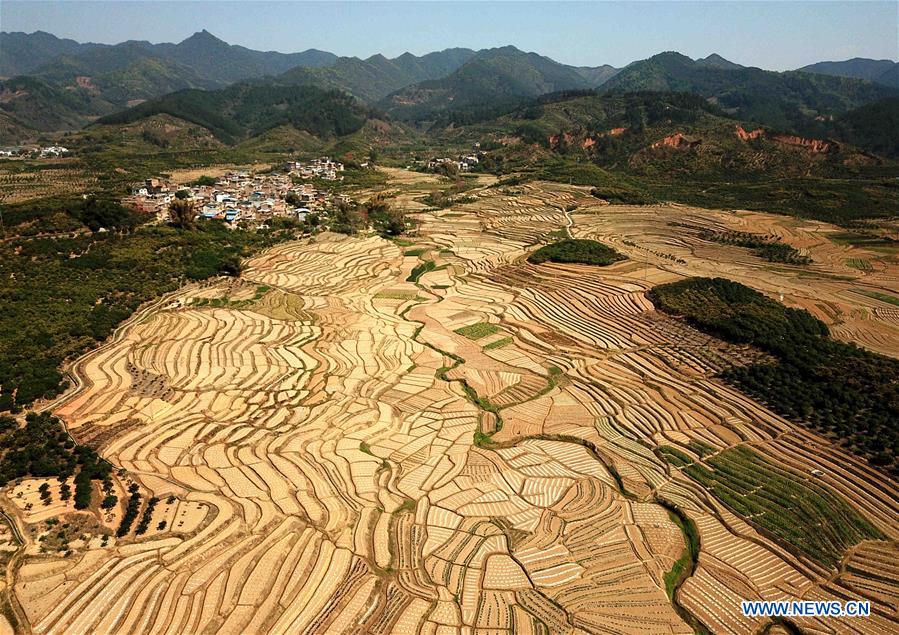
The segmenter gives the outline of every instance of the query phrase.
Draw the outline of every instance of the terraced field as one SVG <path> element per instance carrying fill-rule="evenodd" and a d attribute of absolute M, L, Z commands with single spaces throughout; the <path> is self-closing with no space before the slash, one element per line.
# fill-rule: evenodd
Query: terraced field
<path fill-rule="evenodd" d="M 135 484 L 145 531 L 114 535 L 125 509 L 73 511 L 60 502 L 41 507 L 36 479 L 5 493 L 2 503 L 23 529 L 25 546 L 9 570 L 14 610 L 38 633 L 579 633 L 758 632 L 767 623 L 740 615 L 740 599 L 871 599 L 873 616 L 855 621 L 806 619 L 795 624 L 807 630 L 885 633 L 899 628 L 899 493 L 894 483 L 823 438 L 794 426 L 711 376 L 725 366 L 759 360 L 760 353 L 713 339 L 653 310 L 644 290 L 685 275 L 724 274 L 812 310 L 841 336 L 899 356 L 899 325 L 887 306 L 853 288 L 896 290 L 897 266 L 884 256 L 827 241 L 828 227 L 773 217 L 660 207 L 606 207 L 583 188 L 540 183 L 505 188 L 483 183 L 467 205 L 416 214 L 422 223 L 413 244 L 329 235 L 276 247 L 248 261 L 241 281 L 187 287 L 135 316 L 106 345 L 75 363 L 76 389 L 53 406 L 77 441 L 95 445 L 116 467 L 120 502 Z M 738 475 L 749 460 L 777 474 L 778 495 L 812 491 L 831 525 L 811 550 L 792 532 L 771 530 L 772 524 L 795 516 L 755 518 L 734 496 L 762 505 L 766 494 Z M 672 224 L 783 233 L 783 239 L 811 253 L 814 265 L 777 269 L 739 248 L 703 241 L 697 230 Z M 607 267 L 527 263 L 530 249 L 569 226 L 573 237 L 598 239 L 629 257 Z M 46 519 L 59 516 L 79 531 L 66 556 L 49 548 L 59 530 Z M 393 172 L 394 185 L 411 201 L 434 184 Z M 683 518 L 696 527 L 698 552 L 686 547 Z M 862 258 L 873 264 L 867 271 L 844 264 Z"/>

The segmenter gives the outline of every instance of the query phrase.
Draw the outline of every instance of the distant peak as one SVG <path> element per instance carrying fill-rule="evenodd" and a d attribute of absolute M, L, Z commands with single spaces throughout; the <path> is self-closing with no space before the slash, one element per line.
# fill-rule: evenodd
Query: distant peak
<path fill-rule="evenodd" d="M 703 66 L 716 68 L 731 69 L 742 68 L 742 66 L 730 61 L 716 53 L 713 53 L 704 58 L 698 59 L 697 58 L 696 63 Z"/>
<path fill-rule="evenodd" d="M 181 42 L 180 44 L 191 43 L 207 43 L 226 44 L 224 41 L 218 38 L 205 29 L 204 29 L 193 34 Z"/>
<path fill-rule="evenodd" d="M 650 59 L 657 60 L 664 60 L 668 59 L 689 62 L 693 62 L 693 60 L 687 56 L 679 52 L 675 51 L 665 51 L 652 56 Z"/>

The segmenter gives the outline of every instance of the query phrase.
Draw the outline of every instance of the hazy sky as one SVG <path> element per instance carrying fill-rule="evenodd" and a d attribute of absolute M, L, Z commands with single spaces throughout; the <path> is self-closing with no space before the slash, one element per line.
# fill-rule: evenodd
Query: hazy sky
<path fill-rule="evenodd" d="M 257 49 L 293 52 L 315 47 L 342 55 L 368 56 L 377 52 L 393 57 L 407 51 L 418 54 L 455 46 L 475 49 L 510 44 L 574 65 L 625 64 L 665 50 L 676 50 L 695 58 L 716 52 L 736 62 L 780 71 L 823 60 L 839 60 L 855 57 L 899 59 L 899 2 L 604 2 L 268 2 L 247 0 L 216 2 L 161 2 L 146 0 L 103 2 L 75 0 L 53 2 L 0 0 L 0 26 L 5 31 L 44 31 L 82 41 L 114 43 L 130 39 L 176 42 L 204 28 L 227 42 Z"/>

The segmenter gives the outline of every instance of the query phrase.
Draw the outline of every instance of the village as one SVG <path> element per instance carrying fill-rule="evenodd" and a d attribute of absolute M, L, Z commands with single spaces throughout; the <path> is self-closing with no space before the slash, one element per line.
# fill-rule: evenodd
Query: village
<path fill-rule="evenodd" d="M 57 158 L 66 157 L 71 154 L 71 150 L 64 146 L 16 146 L 0 147 L 0 158 L 18 159 L 35 158 Z"/>
<path fill-rule="evenodd" d="M 342 202 L 349 202 L 349 196 L 333 193 L 314 184 L 313 180 L 339 181 L 343 179 L 344 165 L 325 156 L 308 162 L 294 161 L 286 163 L 284 172 L 254 173 L 246 171 L 228 172 L 218 178 L 203 177 L 190 184 L 178 184 L 159 179 L 147 179 L 142 185 L 134 187 L 124 203 L 145 214 L 155 214 L 157 222 L 169 222 L 169 206 L 175 197 L 193 202 L 197 219 L 224 221 L 231 226 L 263 227 L 274 218 L 284 218 L 304 221 L 312 214 L 327 218 L 330 209 Z"/>

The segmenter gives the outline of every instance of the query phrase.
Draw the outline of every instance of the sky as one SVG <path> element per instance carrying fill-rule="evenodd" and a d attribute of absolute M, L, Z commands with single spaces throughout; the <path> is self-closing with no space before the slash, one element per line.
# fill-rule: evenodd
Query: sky
<path fill-rule="evenodd" d="M 295 52 L 314 47 L 341 55 L 365 57 L 379 52 L 391 58 L 408 51 L 417 55 L 450 47 L 486 48 L 511 44 L 523 50 L 534 51 L 567 64 L 589 66 L 608 64 L 619 67 L 662 51 L 675 50 L 695 58 L 717 53 L 737 63 L 775 70 L 791 69 L 821 60 L 840 60 L 856 57 L 899 60 L 899 2 L 754 1 L 674 2 L 277 2 L 246 0 L 210 2 L 134 0 L 105 2 L 78 0 L 55 1 L 0 0 L 0 28 L 5 31 L 44 31 L 80 41 L 111 43 L 132 39 L 175 43 L 204 28 L 229 43 L 256 49 Z"/>

